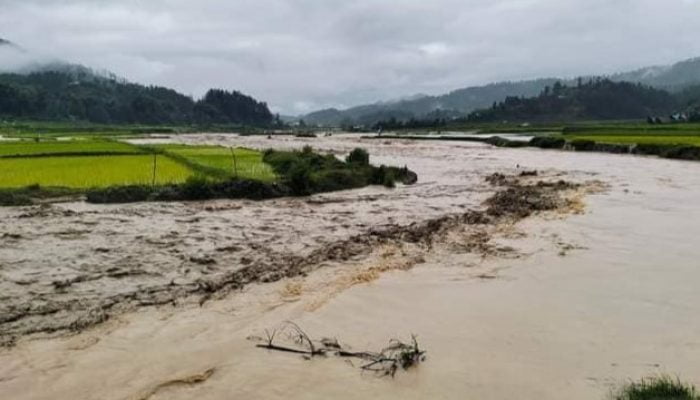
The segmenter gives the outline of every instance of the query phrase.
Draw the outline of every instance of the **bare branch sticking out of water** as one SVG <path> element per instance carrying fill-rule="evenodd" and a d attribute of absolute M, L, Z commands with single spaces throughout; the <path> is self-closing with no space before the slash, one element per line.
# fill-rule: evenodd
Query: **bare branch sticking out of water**
<path fill-rule="evenodd" d="M 365 371 L 369 371 L 381 376 L 394 376 L 398 370 L 407 370 L 426 360 L 426 351 L 420 348 L 416 336 L 412 335 L 411 341 L 406 343 L 396 339 L 392 339 L 387 347 L 378 352 L 363 351 L 357 352 L 344 349 L 339 343 L 337 339 L 324 338 L 318 341 L 313 340 L 296 324 L 292 322 L 285 322 L 282 326 L 271 331 L 266 330 L 266 339 L 259 338 L 266 343 L 257 344 L 256 347 L 271 350 L 299 354 L 308 359 L 317 356 L 331 356 L 360 359 L 366 362 L 360 368 Z M 276 344 L 275 339 L 279 334 L 283 336 L 292 344 L 286 345 Z"/>

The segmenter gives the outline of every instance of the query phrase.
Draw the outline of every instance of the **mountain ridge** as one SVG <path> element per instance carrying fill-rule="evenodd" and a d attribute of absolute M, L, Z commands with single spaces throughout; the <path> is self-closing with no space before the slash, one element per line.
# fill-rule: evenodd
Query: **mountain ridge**
<path fill-rule="evenodd" d="M 307 123 L 323 125 L 361 125 L 370 126 L 377 122 L 393 118 L 400 120 L 431 118 L 431 113 L 437 113 L 439 117 L 465 116 L 474 111 L 490 107 L 494 103 L 502 102 L 508 97 L 536 97 L 547 87 L 559 82 L 572 85 L 577 79 L 547 78 L 530 80 L 497 82 L 488 84 L 457 89 L 441 95 L 421 97 L 417 99 L 392 101 L 361 105 L 342 110 L 331 108 L 319 110 L 300 117 Z M 645 67 L 630 71 L 607 75 L 582 77 L 588 79 L 601 77 L 619 82 L 623 81 L 642 84 L 673 92 L 680 92 L 694 85 L 700 84 L 700 56 L 667 65 Z"/>

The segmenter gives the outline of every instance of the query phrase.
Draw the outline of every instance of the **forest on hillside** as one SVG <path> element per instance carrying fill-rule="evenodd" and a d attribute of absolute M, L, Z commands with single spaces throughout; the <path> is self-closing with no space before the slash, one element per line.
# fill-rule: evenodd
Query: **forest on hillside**
<path fill-rule="evenodd" d="M 87 121 L 95 123 L 182 124 L 237 124 L 257 126 L 268 126 L 276 120 L 266 104 L 239 92 L 212 89 L 201 99 L 196 101 L 171 89 L 155 86 L 148 86 L 132 83 L 109 76 L 100 76 L 87 69 L 73 69 L 62 71 L 48 70 L 24 74 L 8 73 L 0 74 L 0 118 L 15 118 L 60 121 Z"/>
<path fill-rule="evenodd" d="M 666 91 L 642 85 L 638 83 L 620 82 L 599 78 L 586 81 L 578 80 L 577 84 L 568 86 L 559 82 L 547 87 L 536 97 L 526 98 L 510 96 L 503 101 L 494 103 L 492 107 L 470 113 L 466 120 L 474 122 L 493 122 L 500 121 L 519 122 L 545 122 L 558 121 L 642 119 L 652 116 L 667 116 L 680 110 L 681 104 L 679 97 Z"/>

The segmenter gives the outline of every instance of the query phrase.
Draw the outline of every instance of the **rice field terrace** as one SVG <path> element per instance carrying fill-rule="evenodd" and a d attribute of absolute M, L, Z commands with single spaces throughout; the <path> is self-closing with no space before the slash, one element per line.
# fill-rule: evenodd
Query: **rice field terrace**
<path fill-rule="evenodd" d="M 263 161 L 261 152 L 240 148 L 233 149 L 220 146 L 196 146 L 176 144 L 154 145 L 157 150 L 162 151 L 174 158 L 188 164 L 194 169 L 200 171 L 206 175 L 212 175 L 216 177 L 234 177 L 271 182 L 276 180 L 277 176 L 271 167 Z"/>
<path fill-rule="evenodd" d="M 211 180 L 222 180 L 234 177 L 271 182 L 277 178 L 271 167 L 263 162 L 261 153 L 246 149 L 235 149 L 213 146 L 164 145 L 155 147 L 141 146 L 105 139 L 73 139 L 64 140 L 36 141 L 28 140 L 0 142 L 0 189 L 15 189 L 30 186 L 75 189 L 85 189 L 132 185 L 162 185 L 183 183 L 193 176 Z"/>

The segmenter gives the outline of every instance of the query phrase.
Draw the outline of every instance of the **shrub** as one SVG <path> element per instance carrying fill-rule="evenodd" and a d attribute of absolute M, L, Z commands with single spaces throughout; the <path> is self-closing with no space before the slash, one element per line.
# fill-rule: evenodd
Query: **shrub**
<path fill-rule="evenodd" d="M 195 176 L 187 179 L 185 183 L 180 187 L 182 188 L 181 192 L 184 200 L 198 200 L 207 199 L 215 197 L 213 192 L 211 183 L 204 178 L 200 176 Z"/>
<path fill-rule="evenodd" d="M 311 193 L 311 171 L 309 166 L 305 163 L 301 161 L 296 161 L 289 169 L 287 175 L 287 181 L 293 194 L 299 196 L 307 195 Z"/>
<path fill-rule="evenodd" d="M 343 169 L 335 169 L 324 171 L 314 174 L 312 181 L 313 181 L 313 188 L 315 192 L 327 192 L 361 187 L 366 185 L 368 181 L 364 175 L 359 171 L 347 168 Z"/>
<path fill-rule="evenodd" d="M 559 149 L 563 148 L 566 144 L 566 140 L 562 138 L 553 137 L 549 136 L 538 136 L 531 139 L 529 143 L 530 146 L 537 147 L 545 149 Z"/>
<path fill-rule="evenodd" d="M 359 148 L 355 148 L 346 158 L 346 162 L 348 163 L 366 166 L 369 165 L 370 159 L 369 153 L 365 149 Z"/>
<path fill-rule="evenodd" d="M 662 156 L 673 159 L 692 160 L 700 160 L 700 147 L 696 146 L 674 146 L 666 151 Z"/>
<path fill-rule="evenodd" d="M 149 199 L 152 192 L 152 188 L 147 186 L 137 185 L 130 186 L 122 186 L 91 190 L 87 192 L 86 197 L 88 202 L 97 203 L 124 203 L 145 201 Z"/>
<path fill-rule="evenodd" d="M 652 155 L 663 156 L 663 154 L 669 150 L 673 146 L 662 144 L 640 143 L 642 144 L 637 144 L 634 148 L 633 152 L 636 154 L 647 155 Z"/>
<path fill-rule="evenodd" d="M 571 147 L 576 151 L 594 151 L 596 148 L 596 142 L 592 140 L 582 139 L 575 139 L 570 142 Z"/>
<path fill-rule="evenodd" d="M 24 192 L 19 191 L 15 190 L 0 190 L 0 206 L 15 206 L 30 205 L 33 203 L 30 197 Z"/>
<path fill-rule="evenodd" d="M 631 383 L 621 388 L 618 392 L 613 394 L 613 400 L 700 400 L 700 396 L 692 385 L 685 384 L 676 379 L 666 376 L 647 378 L 640 381 Z"/>
<path fill-rule="evenodd" d="M 516 148 L 521 147 L 525 147 L 529 145 L 528 141 L 510 140 L 497 136 L 492 136 L 494 137 L 487 138 L 484 142 L 492 145 L 498 147 Z"/>

